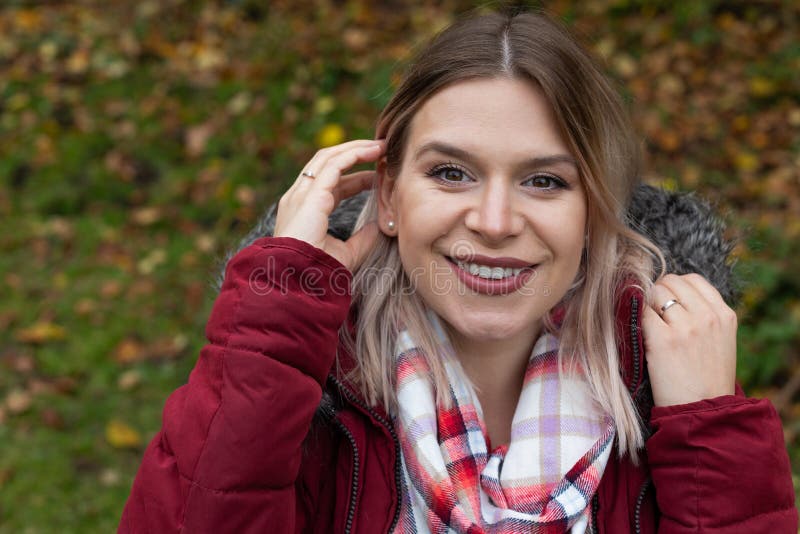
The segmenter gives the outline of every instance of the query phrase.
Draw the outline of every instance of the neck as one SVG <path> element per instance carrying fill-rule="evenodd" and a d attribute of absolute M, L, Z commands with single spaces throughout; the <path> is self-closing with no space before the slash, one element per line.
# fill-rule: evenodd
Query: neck
<path fill-rule="evenodd" d="M 483 412 L 484 419 L 492 448 L 508 443 L 510 439 L 511 425 L 522 388 L 525 372 L 532 349 L 541 329 L 537 327 L 511 339 L 493 340 L 473 340 L 462 338 L 453 332 L 449 332 L 455 351 L 467 376 L 475 387 Z"/>

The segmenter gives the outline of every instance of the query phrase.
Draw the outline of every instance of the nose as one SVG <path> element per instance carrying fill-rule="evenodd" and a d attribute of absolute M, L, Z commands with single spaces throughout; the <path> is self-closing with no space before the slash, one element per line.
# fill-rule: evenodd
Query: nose
<path fill-rule="evenodd" d="M 469 229 L 480 234 L 489 242 L 500 242 L 508 237 L 521 233 L 524 222 L 521 215 L 516 212 L 514 207 L 512 186 L 507 179 L 489 180 L 484 181 L 484 187 L 480 189 L 474 205 L 466 216 L 465 223 Z"/>

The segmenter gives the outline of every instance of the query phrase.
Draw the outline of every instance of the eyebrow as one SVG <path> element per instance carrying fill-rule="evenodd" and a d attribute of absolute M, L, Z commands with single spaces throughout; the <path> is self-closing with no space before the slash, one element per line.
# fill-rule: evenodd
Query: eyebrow
<path fill-rule="evenodd" d="M 414 154 L 414 159 L 418 159 L 428 152 L 437 152 L 467 161 L 476 161 L 474 154 L 459 147 L 438 141 L 432 141 L 421 146 Z M 559 163 L 566 163 L 578 167 L 576 161 L 571 155 L 565 154 L 553 154 L 555 155 L 540 156 L 531 158 L 523 162 L 521 166 L 543 167 Z"/>

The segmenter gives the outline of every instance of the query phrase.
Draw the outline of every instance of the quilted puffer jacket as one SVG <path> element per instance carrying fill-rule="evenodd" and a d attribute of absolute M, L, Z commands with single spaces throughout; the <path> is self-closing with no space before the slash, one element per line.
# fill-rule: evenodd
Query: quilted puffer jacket
<path fill-rule="evenodd" d="M 379 407 L 370 407 L 342 377 L 357 363 L 338 343 L 338 329 L 349 317 L 349 271 L 327 253 L 292 238 L 257 237 L 270 233 L 274 211 L 269 212 L 226 265 L 222 285 L 205 330 L 208 340 L 187 383 L 170 396 L 164 410 L 162 428 L 147 448 L 118 529 L 125 533 L 195 533 L 304 532 L 371 533 L 391 532 L 399 519 L 400 448 L 390 417 Z M 613 454 L 593 500 L 593 533 L 797 533 L 797 511 L 780 421 L 771 403 L 737 394 L 671 407 L 652 407 L 640 321 L 643 299 L 638 290 L 628 289 L 620 296 L 616 316 L 623 364 L 620 372 L 650 432 L 639 465 Z M 630 211 L 631 223 L 665 249 L 673 272 L 697 271 L 709 278 L 729 300 L 734 292 L 725 258 L 729 250 L 707 206 L 694 199 L 643 187 L 636 194 Z M 342 206 L 332 217 L 331 232 L 346 238 L 362 199 L 356 198 Z"/>

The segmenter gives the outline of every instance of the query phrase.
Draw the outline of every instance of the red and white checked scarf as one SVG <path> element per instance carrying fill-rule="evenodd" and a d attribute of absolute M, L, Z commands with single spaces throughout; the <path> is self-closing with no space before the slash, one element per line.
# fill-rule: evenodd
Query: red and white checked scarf
<path fill-rule="evenodd" d="M 598 486 L 611 452 L 615 429 L 612 418 L 603 412 L 592 398 L 587 384 L 581 373 L 559 375 L 557 363 L 558 339 L 550 334 L 543 334 L 537 341 L 529 361 L 519 402 L 513 418 L 510 444 L 487 451 L 488 436 L 477 396 L 463 375 L 435 315 L 432 323 L 447 350 L 445 366 L 451 389 L 452 408 L 437 410 L 429 369 L 422 353 L 405 330 L 399 335 L 395 357 L 396 361 L 398 409 L 395 420 L 401 446 L 404 481 L 400 518 L 395 533 L 573 533 L 584 533 L 591 519 L 591 500 Z"/>

